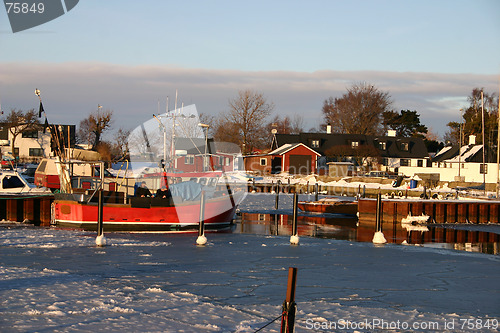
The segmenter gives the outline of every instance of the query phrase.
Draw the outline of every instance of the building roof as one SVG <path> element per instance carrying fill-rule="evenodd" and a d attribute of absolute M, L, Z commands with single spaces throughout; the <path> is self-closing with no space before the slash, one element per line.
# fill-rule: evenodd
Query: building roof
<path fill-rule="evenodd" d="M 351 146 L 355 141 L 359 146 L 366 145 L 375 147 L 380 157 L 403 158 L 427 158 L 429 155 L 423 139 L 419 137 L 405 137 L 377 136 L 356 134 L 322 133 L 302 133 L 298 134 L 277 134 L 276 136 L 279 147 L 285 144 L 297 143 L 300 142 L 323 155 L 326 155 L 327 150 L 335 146 Z"/>
<path fill-rule="evenodd" d="M 317 152 L 309 147 L 308 147 L 302 143 L 294 143 L 292 144 L 285 144 L 274 150 L 269 153 L 268 155 L 282 155 L 300 146 L 302 146 L 306 148 L 314 153 L 319 156 L 321 156 L 321 154 Z"/>
<path fill-rule="evenodd" d="M 453 158 L 446 159 L 446 162 L 456 163 L 463 162 L 474 162 L 480 160 L 482 160 L 482 151 L 483 146 L 481 145 L 467 145 L 462 147 L 461 146 L 460 154 L 457 153 Z M 478 157 L 478 155 L 481 155 L 481 156 Z"/>

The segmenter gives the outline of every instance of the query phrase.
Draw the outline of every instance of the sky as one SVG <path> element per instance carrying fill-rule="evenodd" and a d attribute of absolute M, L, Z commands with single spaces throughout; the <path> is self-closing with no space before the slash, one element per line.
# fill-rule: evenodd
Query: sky
<path fill-rule="evenodd" d="M 82 0 L 71 11 L 49 22 L 22 32 L 13 33 L 5 10 L 0 7 L 0 99 L 2 110 L 38 108 L 38 99 L 34 94 L 35 88 L 41 89 L 45 109 L 50 122 L 77 125 L 100 105 L 114 112 L 114 128 L 131 129 L 152 118 L 152 113 L 165 112 L 167 96 L 172 110 L 177 90 L 179 104 L 195 104 L 199 112 L 210 115 L 217 115 L 228 109 L 228 100 L 237 97 L 238 90 L 249 89 L 262 93 L 275 107 L 274 114 L 302 116 L 305 129 L 318 128 L 322 122 L 321 106 L 328 97 L 339 97 L 353 84 L 365 81 L 390 94 L 395 110 L 416 110 L 421 116 L 421 122 L 441 137 L 446 131 L 448 121 L 460 121 L 460 108 L 467 105 L 467 97 L 475 87 L 483 87 L 486 92 L 498 94 L 500 73 L 500 1 L 492 0 L 469 1 L 333 1 L 172 1 Z"/>

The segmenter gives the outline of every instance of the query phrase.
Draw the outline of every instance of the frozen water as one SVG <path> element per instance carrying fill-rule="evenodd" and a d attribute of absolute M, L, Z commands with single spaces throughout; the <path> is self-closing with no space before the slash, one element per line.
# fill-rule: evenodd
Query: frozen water
<path fill-rule="evenodd" d="M 377 246 L 372 244 L 302 237 L 300 246 L 290 246 L 287 235 L 277 237 L 225 233 L 207 234 L 207 247 L 195 246 L 196 235 L 107 234 L 108 247 L 96 247 L 94 233 L 53 229 L 19 227 L 11 228 L 0 228 L 0 331 L 5 332 L 50 332 L 55 331 L 78 332 L 94 331 L 203 332 L 253 332 L 278 316 L 285 296 L 288 266 L 298 267 L 297 305 L 297 332 L 309 331 L 313 324 L 381 320 L 413 323 L 436 322 L 443 332 L 445 323 L 455 322 L 455 331 L 460 331 L 459 319 L 485 320 L 500 317 L 498 276 L 500 272 L 499 257 L 490 255 L 428 248 L 391 245 Z M 279 332 L 279 321 L 266 328 L 266 332 Z"/>

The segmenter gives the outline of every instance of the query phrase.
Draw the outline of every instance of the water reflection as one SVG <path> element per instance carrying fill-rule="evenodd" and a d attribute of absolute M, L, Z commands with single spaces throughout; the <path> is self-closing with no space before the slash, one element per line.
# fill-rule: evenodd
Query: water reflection
<path fill-rule="evenodd" d="M 382 230 L 388 243 L 409 244 L 421 246 L 494 254 L 500 254 L 500 236 L 498 226 L 478 225 L 426 225 L 404 226 L 399 222 L 393 223 L 383 223 Z M 370 221 L 360 221 L 355 217 L 349 217 L 340 215 L 327 214 L 318 216 L 304 215 L 298 216 L 298 236 L 303 236 L 365 242 L 372 242 L 375 229 L 374 223 Z M 292 235 L 292 216 L 283 214 L 240 213 L 237 218 L 234 232 L 251 234 L 268 235 Z"/>

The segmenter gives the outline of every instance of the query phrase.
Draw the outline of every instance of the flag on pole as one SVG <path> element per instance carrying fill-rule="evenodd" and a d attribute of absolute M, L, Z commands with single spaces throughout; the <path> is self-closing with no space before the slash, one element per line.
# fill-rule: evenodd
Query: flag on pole
<path fill-rule="evenodd" d="M 42 115 L 42 111 L 43 113 L 44 111 L 43 105 L 41 100 L 40 99 L 39 112 L 38 116 L 40 119 Z"/>
<path fill-rule="evenodd" d="M 46 129 L 50 126 L 49 125 L 47 118 L 45 116 L 45 121 L 43 131 L 44 135 L 46 133 Z"/>

